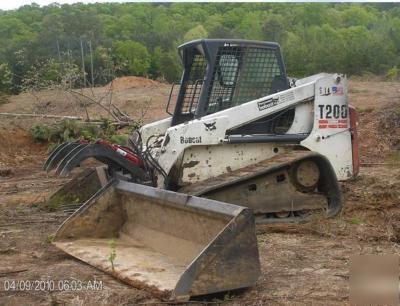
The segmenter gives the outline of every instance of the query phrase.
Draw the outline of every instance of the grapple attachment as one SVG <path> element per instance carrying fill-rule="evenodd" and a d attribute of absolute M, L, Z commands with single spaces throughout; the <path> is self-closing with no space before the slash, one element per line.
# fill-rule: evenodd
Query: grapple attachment
<path fill-rule="evenodd" d="M 54 245 L 77 258 L 113 275 L 123 281 L 135 287 L 144 288 L 161 297 L 167 297 L 172 300 L 186 300 L 190 297 L 247 287 L 254 285 L 260 274 L 260 267 L 253 212 L 250 209 L 243 207 L 177 193 L 122 181 L 111 181 L 63 223 L 54 237 Z"/>
<path fill-rule="evenodd" d="M 128 148 L 112 144 L 103 140 L 101 140 L 95 143 L 89 143 L 85 141 L 69 142 L 63 143 L 59 145 L 51 152 L 44 165 L 43 168 L 48 172 L 54 169 L 57 175 L 63 176 L 67 176 L 74 168 L 79 166 L 85 159 L 93 158 L 107 165 L 111 169 L 115 171 L 123 170 L 124 172 L 129 173 L 133 180 L 142 180 L 144 177 L 144 173 L 140 166 L 140 161 Z"/>
<path fill-rule="evenodd" d="M 108 183 L 109 180 L 106 167 L 98 167 L 93 169 L 86 169 L 76 176 L 70 181 L 57 190 L 55 193 L 51 195 L 46 204 L 49 209 L 54 210 L 63 210 L 69 212 L 81 206 L 97 192 Z"/>
<path fill-rule="evenodd" d="M 43 169 L 47 171 L 47 172 L 52 170 L 56 168 L 61 161 L 72 151 L 77 147 L 81 145 L 79 142 L 66 142 L 61 144 L 54 148 L 52 152 L 49 155 L 43 167 Z"/>

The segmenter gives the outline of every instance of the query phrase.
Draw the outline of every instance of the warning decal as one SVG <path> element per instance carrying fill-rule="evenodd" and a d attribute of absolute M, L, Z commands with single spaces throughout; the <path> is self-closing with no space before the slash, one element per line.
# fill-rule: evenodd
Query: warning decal
<path fill-rule="evenodd" d="M 318 121 L 319 127 L 320 129 L 333 128 L 348 128 L 348 123 L 347 119 L 321 119 Z"/>

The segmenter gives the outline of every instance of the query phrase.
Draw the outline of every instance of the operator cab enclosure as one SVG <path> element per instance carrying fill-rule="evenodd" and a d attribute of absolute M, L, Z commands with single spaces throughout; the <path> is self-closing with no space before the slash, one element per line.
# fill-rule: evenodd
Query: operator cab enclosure
<path fill-rule="evenodd" d="M 287 78 L 279 44 L 270 42 L 243 40 L 201 39 L 186 43 L 178 47 L 184 69 L 176 105 L 172 120 L 172 126 L 226 109 L 290 88 L 289 82 Z"/>

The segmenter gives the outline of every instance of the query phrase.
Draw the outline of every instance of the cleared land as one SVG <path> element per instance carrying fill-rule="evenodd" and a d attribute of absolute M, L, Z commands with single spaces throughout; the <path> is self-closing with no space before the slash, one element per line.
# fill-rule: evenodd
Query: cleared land
<path fill-rule="evenodd" d="M 397 254 L 400 250 L 400 83 L 350 81 L 350 101 L 359 111 L 360 118 L 359 131 L 362 168 L 357 180 L 341 184 L 346 200 L 343 214 L 332 220 L 314 220 L 306 224 L 258 226 L 257 230 L 262 266 L 262 276 L 254 288 L 205 299 L 206 302 L 217 301 L 233 305 L 254 304 L 291 305 L 295 304 L 336 305 L 348 304 L 348 265 L 350 256 L 356 254 Z M 34 143 L 24 130 L 42 119 L 1 119 L 0 126 L 0 304 L 18 305 L 39 304 L 47 305 L 70 304 L 74 305 L 93 304 L 124 304 L 157 303 L 162 302 L 146 292 L 129 287 L 110 276 L 61 252 L 50 243 L 52 235 L 65 217 L 59 213 L 51 213 L 44 209 L 43 203 L 46 197 L 67 180 L 47 175 L 40 170 L 48 149 L 46 145 Z M 165 117 L 165 105 L 171 86 L 133 77 L 113 82 L 113 101 L 123 111 L 133 116 L 142 116 L 148 104 L 150 109 L 144 114 L 144 122 Z M 84 116 L 80 102 L 71 93 L 59 91 L 47 91 L 34 97 L 28 93 L 12 97 L 9 103 L 0 106 L 0 112 L 32 112 Z M 104 290 L 60 291 L 4 291 L 4 283 L 8 280 L 38 280 L 59 280 L 102 281 Z M 98 100 L 108 93 L 101 103 L 107 107 L 110 92 L 108 87 L 94 89 L 92 94 L 90 88 L 81 92 Z M 93 118 L 107 115 L 94 105 L 87 105 L 89 116 Z"/>

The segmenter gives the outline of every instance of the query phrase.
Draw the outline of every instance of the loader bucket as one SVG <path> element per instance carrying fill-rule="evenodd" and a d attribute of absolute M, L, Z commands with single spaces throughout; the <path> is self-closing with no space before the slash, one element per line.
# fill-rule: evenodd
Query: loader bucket
<path fill-rule="evenodd" d="M 148 290 L 158 297 L 181 301 L 187 300 L 192 296 L 202 295 L 253 286 L 260 275 L 260 267 L 253 212 L 248 208 L 131 183 L 115 180 L 110 182 L 89 200 L 82 207 L 66 220 L 56 233 L 53 242 L 56 246 L 71 255 L 102 270 L 135 287 Z"/>

